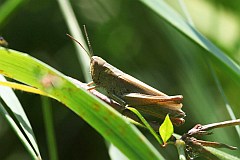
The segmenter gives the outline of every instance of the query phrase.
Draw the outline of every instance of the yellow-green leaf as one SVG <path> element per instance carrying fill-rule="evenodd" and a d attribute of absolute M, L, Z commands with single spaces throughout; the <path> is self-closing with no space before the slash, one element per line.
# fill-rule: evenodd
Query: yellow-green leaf
<path fill-rule="evenodd" d="M 172 123 L 169 117 L 169 116 L 168 114 L 165 118 L 164 122 L 162 124 L 159 129 L 159 132 L 162 139 L 165 144 L 169 138 L 170 138 L 174 131 Z"/>

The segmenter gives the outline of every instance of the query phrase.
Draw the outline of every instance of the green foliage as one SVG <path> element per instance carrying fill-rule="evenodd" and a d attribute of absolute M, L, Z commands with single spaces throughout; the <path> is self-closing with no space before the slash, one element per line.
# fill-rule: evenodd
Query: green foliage
<path fill-rule="evenodd" d="M 0 103 L 0 111 L 2 114 L 6 119 L 15 132 L 16 134 L 23 143 L 33 159 L 38 159 L 36 158 L 41 157 L 40 154 L 35 137 L 32 127 L 18 99 L 14 93 L 12 89 L 6 87 L 0 86 L 0 96 L 1 98 L 8 107 L 6 111 L 4 106 Z M 0 81 L 6 81 L 6 80 L 1 74 L 0 77 Z M 7 51 L 6 49 L 3 50 Z"/>
<path fill-rule="evenodd" d="M 239 157 L 236 157 L 230 154 L 226 154 L 225 152 L 217 150 L 217 149 L 210 147 L 205 147 L 205 149 L 212 153 L 217 157 L 222 160 L 239 160 Z"/>
<path fill-rule="evenodd" d="M 183 110 L 187 113 L 185 126 L 176 127 L 175 132 L 181 134 L 185 132 L 197 123 L 207 124 L 231 119 L 225 106 L 226 98 L 233 113 L 238 117 L 239 93 L 239 57 L 239 11 L 240 1 L 197 1 L 185 0 L 188 11 L 183 11 L 179 4 L 172 0 L 165 1 L 151 0 L 132 1 L 120 0 L 115 1 L 107 0 L 73 0 L 71 3 L 79 26 L 86 24 L 94 53 L 125 72 L 170 95 L 180 94 L 184 96 Z M 2 0 L 0 4 L 0 33 L 8 42 L 10 48 L 28 53 L 65 74 L 80 80 L 89 82 L 88 60 L 82 58 L 78 61 L 83 54 L 76 54 L 71 41 L 64 34 L 71 33 L 76 39 L 82 39 L 74 30 L 76 26 L 73 22 L 73 14 L 66 14 L 67 8 L 59 7 L 56 1 L 40 1 Z M 60 103 L 53 102 L 53 121 L 58 152 L 60 159 L 75 159 L 80 157 L 84 159 L 109 159 L 105 143 L 100 135 L 96 134 L 95 130 Z M 23 105 L 36 137 L 43 159 L 49 159 L 42 117 L 41 102 L 38 96 L 15 91 Z M 0 159 L 30 159 L 29 154 L 23 148 L 1 115 L 0 120 L 2 128 L 0 132 L 1 144 Z M 233 127 L 215 131 L 208 139 L 239 147 L 239 136 Z M 10 78 L 23 77 L 32 81 L 30 83 L 39 83 L 39 78 L 21 73 L 23 66 L 18 66 L 18 73 Z M 163 150 L 158 148 L 167 159 L 177 159 L 177 152 L 171 148 L 168 153 L 168 148 Z M 223 150 L 224 152 L 239 157 L 240 153 L 235 151 Z M 188 13 L 196 26 L 191 24 L 184 12 Z M 216 73 L 213 78 L 209 68 L 209 64 Z M 218 91 L 219 83 L 222 88 L 223 94 Z M 219 81 L 217 87 L 215 80 L 216 76 Z M 0 57 L 1 63 L 6 60 Z M 79 64 L 87 63 L 80 68 Z M 27 67 L 29 74 L 32 69 Z M 36 75 L 40 70 L 35 70 Z M 65 82 L 71 86 L 71 82 Z M 91 122 L 91 126 L 97 127 Z"/>
<path fill-rule="evenodd" d="M 110 141 L 122 151 L 125 155 L 131 159 L 164 159 L 142 134 L 116 111 L 112 108 L 91 95 L 86 91 L 77 87 L 77 86 L 71 83 L 65 76 L 49 66 L 31 57 L 26 54 L 12 50 L 7 50 L 3 48 L 0 48 L 0 56 L 5 60 L 0 62 L 1 73 L 21 82 L 37 88 L 48 93 L 52 97 L 64 104 L 70 109 L 87 122 L 101 134 L 105 139 Z"/>
<path fill-rule="evenodd" d="M 127 107 L 127 109 L 128 109 L 133 112 L 133 113 L 137 115 L 137 116 L 142 122 L 150 132 L 155 138 L 158 142 L 159 144 L 163 144 L 163 142 L 166 142 L 164 141 L 162 142 L 162 141 L 153 129 L 145 119 L 140 113 L 137 109 L 131 107 Z"/>
<path fill-rule="evenodd" d="M 165 118 L 164 122 L 162 123 L 159 129 L 159 132 L 164 143 L 166 143 L 169 138 L 171 137 L 174 132 L 173 124 L 172 123 L 169 117 L 169 116 L 168 114 Z"/>

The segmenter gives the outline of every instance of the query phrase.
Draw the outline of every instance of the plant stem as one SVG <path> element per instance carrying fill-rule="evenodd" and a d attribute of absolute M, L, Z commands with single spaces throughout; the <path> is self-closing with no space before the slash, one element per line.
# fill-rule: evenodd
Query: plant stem
<path fill-rule="evenodd" d="M 185 142 L 182 140 L 178 139 L 177 141 L 176 139 L 175 145 L 177 148 L 179 156 L 179 160 L 186 160 L 185 151 Z"/>
<path fill-rule="evenodd" d="M 45 126 L 46 136 L 47 138 L 48 148 L 50 160 L 58 160 L 57 145 L 56 145 L 54 129 L 53 123 L 52 112 L 52 107 L 50 101 L 47 97 L 43 97 L 41 98 L 42 100 L 43 111 L 43 115 Z"/>

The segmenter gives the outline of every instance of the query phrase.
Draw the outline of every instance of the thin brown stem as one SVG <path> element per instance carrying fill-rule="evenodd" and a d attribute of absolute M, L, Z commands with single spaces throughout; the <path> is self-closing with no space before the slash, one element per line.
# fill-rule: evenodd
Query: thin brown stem
<path fill-rule="evenodd" d="M 240 125 L 240 119 L 235 119 L 237 120 L 230 120 L 221 122 L 213 123 L 205 125 L 198 124 L 194 126 L 191 130 L 190 129 L 188 133 L 189 135 L 200 134 L 205 134 L 209 133 L 206 131 L 217 128 L 221 128 L 231 126 Z"/>
<path fill-rule="evenodd" d="M 201 127 L 201 130 L 210 130 L 216 128 L 221 128 L 231 126 L 240 125 L 240 119 L 235 119 L 237 120 L 232 120 L 226 121 L 215 123 L 204 125 Z"/>

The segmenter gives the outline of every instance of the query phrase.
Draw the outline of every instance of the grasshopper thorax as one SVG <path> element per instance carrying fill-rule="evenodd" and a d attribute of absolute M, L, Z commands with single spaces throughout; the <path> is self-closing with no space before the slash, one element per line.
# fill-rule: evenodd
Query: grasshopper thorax
<path fill-rule="evenodd" d="M 94 83 L 98 86 L 104 88 L 110 92 L 114 92 L 114 87 L 115 89 L 117 85 L 120 85 L 119 79 L 124 73 L 115 67 L 111 65 L 101 58 L 97 56 L 92 56 L 91 58 L 90 67 L 91 75 Z"/>

